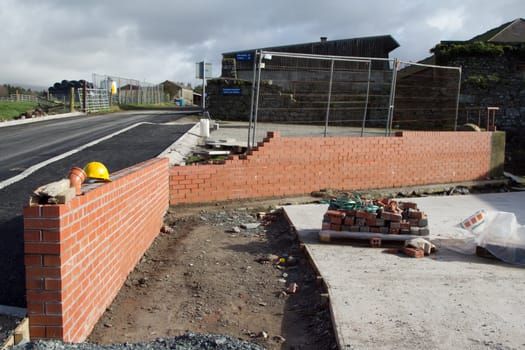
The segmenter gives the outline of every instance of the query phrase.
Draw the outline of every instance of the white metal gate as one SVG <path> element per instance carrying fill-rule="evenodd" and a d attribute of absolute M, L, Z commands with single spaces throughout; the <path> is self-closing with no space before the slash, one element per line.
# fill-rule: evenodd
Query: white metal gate
<path fill-rule="evenodd" d="M 81 109 L 87 113 L 94 112 L 102 111 L 106 111 L 110 109 L 109 95 L 107 89 L 85 89 L 86 93 L 84 97 L 84 89 L 77 89 L 78 92 Z"/>

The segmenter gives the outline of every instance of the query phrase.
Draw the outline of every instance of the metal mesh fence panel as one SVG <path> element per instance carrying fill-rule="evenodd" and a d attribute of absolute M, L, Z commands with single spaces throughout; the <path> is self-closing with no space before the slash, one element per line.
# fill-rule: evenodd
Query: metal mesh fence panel
<path fill-rule="evenodd" d="M 154 84 L 134 79 L 108 75 L 102 75 L 93 73 L 93 84 L 95 88 L 104 89 L 109 92 L 111 92 L 112 103 L 119 104 L 161 104 L 166 102 L 162 84 Z"/>
<path fill-rule="evenodd" d="M 454 67 L 446 67 L 399 61 L 395 59 L 312 55 L 262 51 L 258 51 L 254 62 L 252 102 L 249 127 L 254 135 L 258 124 L 265 123 L 276 123 L 285 128 L 291 125 L 305 124 L 310 126 L 310 135 L 374 135 L 381 134 L 390 135 L 395 129 L 429 130 L 455 130 L 457 122 L 457 114 L 461 69 Z M 255 140 L 255 136 L 251 140 L 253 146 Z M 273 126 L 277 131 L 280 126 Z"/>
<path fill-rule="evenodd" d="M 458 106 L 460 90 L 461 71 L 460 67 L 447 67 L 397 61 L 395 92 L 392 121 L 390 125 L 394 129 L 425 130 L 457 130 Z"/>
<path fill-rule="evenodd" d="M 80 102 L 80 106 L 82 110 L 88 113 L 91 112 L 105 111 L 110 109 L 109 96 L 108 91 L 104 89 L 85 89 L 86 93 L 84 97 L 84 89 L 77 89 L 78 93 Z"/>
<path fill-rule="evenodd" d="M 256 79 L 257 84 L 256 93 L 257 93 L 254 122 L 268 122 L 288 124 L 308 124 L 319 129 L 312 128 L 313 132 L 329 135 L 331 127 L 347 127 L 361 129 L 365 127 L 375 127 L 384 128 L 387 121 L 392 79 L 392 72 L 389 68 L 389 60 L 362 58 L 356 58 L 261 52 Z"/>

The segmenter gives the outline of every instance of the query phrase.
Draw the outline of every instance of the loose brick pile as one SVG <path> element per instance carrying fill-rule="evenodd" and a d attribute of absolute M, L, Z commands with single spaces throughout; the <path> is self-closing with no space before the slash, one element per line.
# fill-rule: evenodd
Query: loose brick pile
<path fill-rule="evenodd" d="M 365 232 L 387 234 L 402 234 L 422 236 L 428 236 L 430 232 L 428 228 L 428 219 L 426 214 L 418 209 L 417 204 L 412 202 L 398 202 L 385 198 L 374 200 L 371 205 L 365 206 L 360 205 L 355 208 L 335 209 L 332 207 L 325 213 L 322 225 L 322 230 L 361 232 Z"/>

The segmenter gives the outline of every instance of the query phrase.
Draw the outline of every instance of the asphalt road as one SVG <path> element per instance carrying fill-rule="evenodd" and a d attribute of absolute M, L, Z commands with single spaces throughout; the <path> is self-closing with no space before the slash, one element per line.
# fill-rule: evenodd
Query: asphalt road
<path fill-rule="evenodd" d="M 180 118 L 183 114 L 163 111 L 159 112 L 133 112 L 91 116 L 86 116 L 62 119 L 57 119 L 21 125 L 0 128 L 0 181 L 10 178 L 22 172 L 33 165 L 87 144 L 93 141 L 141 122 L 164 123 Z"/>
<path fill-rule="evenodd" d="M 6 179 L 19 175 L 27 168 L 69 151 L 80 148 L 81 150 L 41 168 L 21 180 L 0 189 L 0 305 L 25 307 L 25 277 L 23 257 L 23 221 L 22 212 L 32 191 L 42 185 L 67 177 L 69 170 L 74 166 L 82 167 L 90 161 L 99 161 L 106 165 L 110 173 L 155 157 L 191 128 L 194 124 L 163 124 L 175 121 L 186 115 L 172 112 L 145 112 L 70 118 L 38 122 L 24 125 L 0 128 L 0 182 L 6 183 Z M 142 123 L 103 141 L 82 149 L 86 144 L 138 123 Z"/>

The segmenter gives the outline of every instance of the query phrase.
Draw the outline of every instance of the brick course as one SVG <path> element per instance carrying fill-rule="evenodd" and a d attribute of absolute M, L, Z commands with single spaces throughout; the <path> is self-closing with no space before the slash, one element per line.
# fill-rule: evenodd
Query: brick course
<path fill-rule="evenodd" d="M 179 166 L 170 168 L 170 204 L 191 203 L 304 194 L 324 188 L 351 190 L 372 189 L 459 182 L 486 179 L 490 172 L 491 146 L 492 132 L 398 132 L 395 137 L 376 137 L 282 138 L 278 132 L 270 132 L 264 142 L 246 155 L 232 156 L 222 164 Z"/>
<path fill-rule="evenodd" d="M 70 342 L 82 342 L 87 337 L 98 320 L 120 289 L 127 276 L 160 231 L 164 214 L 168 207 L 168 161 L 164 159 L 153 159 L 111 175 L 114 182 L 84 186 L 85 194 L 75 198 L 66 204 L 25 206 L 24 211 L 24 234 L 27 300 L 31 339 L 60 339 Z"/>

